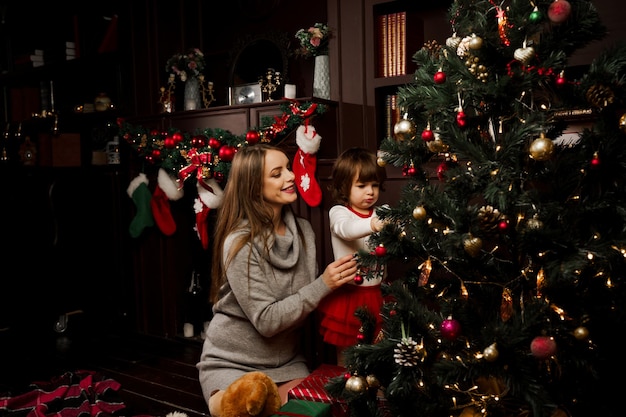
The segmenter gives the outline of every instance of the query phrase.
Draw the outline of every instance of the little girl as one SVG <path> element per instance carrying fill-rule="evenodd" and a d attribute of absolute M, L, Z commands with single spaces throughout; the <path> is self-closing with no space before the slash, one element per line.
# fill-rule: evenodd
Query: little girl
<path fill-rule="evenodd" d="M 335 260 L 350 253 L 354 255 L 361 249 L 372 250 L 368 245 L 369 236 L 374 232 L 379 232 L 385 224 L 375 214 L 374 206 L 378 200 L 380 190 L 386 178 L 385 168 L 378 166 L 376 154 L 364 148 L 351 148 L 340 154 L 333 167 L 330 189 L 335 205 L 329 211 L 329 218 L 332 248 Z M 337 364 L 343 366 L 344 362 L 343 353 L 346 348 L 355 344 L 361 323 L 353 313 L 360 307 L 365 307 L 379 320 L 381 306 L 383 302 L 380 287 L 383 274 L 378 274 L 372 279 L 363 279 L 343 286 L 324 299 L 319 306 L 322 317 L 320 332 L 325 342 L 336 347 L 337 357 Z"/>

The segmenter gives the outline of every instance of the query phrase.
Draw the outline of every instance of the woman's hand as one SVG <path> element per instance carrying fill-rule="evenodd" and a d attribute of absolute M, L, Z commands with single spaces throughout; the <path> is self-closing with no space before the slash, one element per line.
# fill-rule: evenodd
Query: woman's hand
<path fill-rule="evenodd" d="M 327 286 L 333 290 L 334 290 L 347 283 L 353 280 L 357 271 L 357 263 L 356 258 L 352 255 L 345 255 L 327 266 L 322 275 L 322 279 Z"/>

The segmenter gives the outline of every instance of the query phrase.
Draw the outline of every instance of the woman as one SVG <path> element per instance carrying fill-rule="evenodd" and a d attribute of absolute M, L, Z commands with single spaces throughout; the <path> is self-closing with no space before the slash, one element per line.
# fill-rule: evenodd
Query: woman
<path fill-rule="evenodd" d="M 200 381 L 210 411 L 218 406 L 210 401 L 219 397 L 216 392 L 225 390 L 229 385 L 244 374 L 253 371 L 262 371 L 277 383 L 283 404 L 287 401 L 287 392 L 309 373 L 304 356 L 300 350 L 301 332 L 305 320 L 325 296 L 354 278 L 357 267 L 351 254 L 330 263 L 319 277 L 316 259 L 315 235 L 309 222 L 295 216 L 290 205 L 297 200 L 296 186 L 288 157 L 284 152 L 267 144 L 258 144 L 240 149 L 233 160 L 215 228 L 211 297 L 214 304 L 213 317 L 208 327 L 198 368 Z"/>

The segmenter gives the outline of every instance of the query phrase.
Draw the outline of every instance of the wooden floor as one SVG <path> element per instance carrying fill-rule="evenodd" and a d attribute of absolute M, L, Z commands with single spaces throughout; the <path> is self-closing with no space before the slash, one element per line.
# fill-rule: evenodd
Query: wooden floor
<path fill-rule="evenodd" d="M 200 356 L 201 340 L 171 339 L 163 339 L 137 335 L 129 336 L 109 336 L 80 341 L 57 337 L 54 346 L 48 346 L 44 343 L 16 343 L 16 339 L 0 332 L 0 342 L 9 342 L 11 347 L 4 351 L 0 363 L 0 393 L 15 392 L 22 392 L 29 383 L 36 381 L 45 381 L 69 371 L 84 370 L 98 371 L 106 377 L 117 381 L 122 385 L 119 393 L 126 406 L 121 415 L 128 417 L 142 415 L 163 417 L 173 411 L 185 412 L 189 417 L 209 417 L 208 408 L 203 398 L 198 380 L 198 372 L 195 366 Z M 49 351 L 55 351 L 50 355 L 44 353 Z M 28 338 L 19 338 L 21 342 Z"/>

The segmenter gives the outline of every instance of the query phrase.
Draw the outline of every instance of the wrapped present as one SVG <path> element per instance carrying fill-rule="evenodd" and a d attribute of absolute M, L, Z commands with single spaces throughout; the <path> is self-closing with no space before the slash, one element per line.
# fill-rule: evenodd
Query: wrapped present
<path fill-rule="evenodd" d="M 291 399 L 283 405 L 279 411 L 271 417 L 281 417 L 285 416 L 290 417 L 331 417 L 331 408 L 330 404 L 319 402 L 315 402 L 303 400 Z"/>
<path fill-rule="evenodd" d="M 327 364 L 322 364 L 316 369 L 299 384 L 290 390 L 288 394 L 288 399 L 297 399 L 315 402 L 330 404 L 332 417 L 347 417 L 349 413 L 348 405 L 342 400 L 330 396 L 325 389 L 325 385 L 329 382 L 331 378 L 345 374 L 346 369 L 340 366 Z"/>

